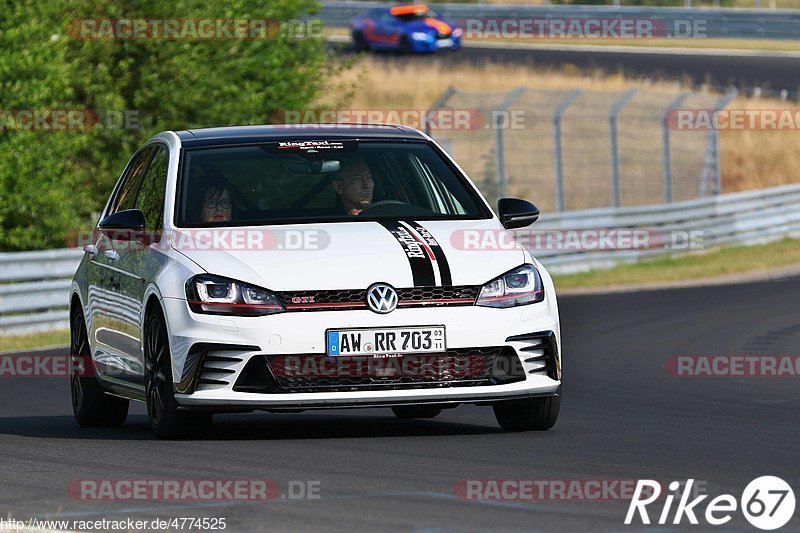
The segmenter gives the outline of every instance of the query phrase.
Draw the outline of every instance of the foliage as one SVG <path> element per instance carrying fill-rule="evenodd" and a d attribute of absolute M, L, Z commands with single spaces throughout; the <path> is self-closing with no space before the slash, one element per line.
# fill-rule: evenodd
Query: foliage
<path fill-rule="evenodd" d="M 202 40 L 181 39 L 155 40 L 81 39 L 77 32 L 76 19 L 269 19 L 279 22 L 297 21 L 319 8 L 314 0 L 231 0 L 213 5 L 199 0 L 58 0 L 50 3 L 36 0 L 0 0 L 0 251 L 63 247 L 76 230 L 91 227 L 129 157 L 141 143 L 158 131 L 266 122 L 286 109 L 304 109 L 322 92 L 325 85 L 323 71 L 331 62 L 324 40 L 318 35 L 299 39 L 286 32 L 270 31 L 270 38 Z M 82 119 L 83 128 L 42 130 L 19 127 L 20 110 L 47 115 L 57 110 L 90 111 Z M 120 125 L 124 113 L 129 120 Z"/>

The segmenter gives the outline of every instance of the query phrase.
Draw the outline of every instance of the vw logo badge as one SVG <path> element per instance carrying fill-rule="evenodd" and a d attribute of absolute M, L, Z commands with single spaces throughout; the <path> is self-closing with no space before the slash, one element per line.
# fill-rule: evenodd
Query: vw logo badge
<path fill-rule="evenodd" d="M 367 304 L 371 311 L 381 314 L 391 313 L 397 306 L 398 302 L 398 297 L 395 289 L 390 285 L 383 283 L 376 283 L 369 287 L 366 292 L 367 298 Z"/>

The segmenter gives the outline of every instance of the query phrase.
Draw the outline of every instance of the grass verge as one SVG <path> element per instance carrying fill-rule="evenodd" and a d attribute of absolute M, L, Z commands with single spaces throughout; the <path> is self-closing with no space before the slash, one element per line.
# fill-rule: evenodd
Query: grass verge
<path fill-rule="evenodd" d="M 457 107 L 470 108 L 495 105 L 502 100 L 497 94 L 522 86 L 538 90 L 571 90 L 577 87 L 593 92 L 582 101 L 585 105 L 572 105 L 569 117 L 585 117 L 571 122 L 569 135 L 581 135 L 593 141 L 585 144 L 584 151 L 592 157 L 570 158 L 568 173 L 576 177 L 586 177 L 587 188 L 596 183 L 611 183 L 605 174 L 607 165 L 598 166 L 608 152 L 607 111 L 617 93 L 630 89 L 642 90 L 640 102 L 626 108 L 620 118 L 625 166 L 624 203 L 634 205 L 654 202 L 649 187 L 653 173 L 653 159 L 647 155 L 660 149 L 662 141 L 660 121 L 646 117 L 658 115 L 679 92 L 692 91 L 693 95 L 683 106 L 692 109 L 705 109 L 720 96 L 707 87 L 692 90 L 691 83 L 657 79 L 630 77 L 622 72 L 610 74 L 599 70 L 584 70 L 567 65 L 559 69 L 521 65 L 448 63 L 437 57 L 413 57 L 390 61 L 377 54 L 365 54 L 354 68 L 337 73 L 336 81 L 353 89 L 346 107 L 351 110 L 425 110 L 453 83 L 462 91 L 474 93 L 458 100 Z M 797 142 L 797 128 L 780 130 L 726 129 L 719 132 L 719 143 L 722 189 L 726 193 L 781 185 L 800 181 L 800 146 Z M 549 140 L 551 133 L 548 121 L 543 119 L 530 124 L 526 131 L 510 131 L 506 138 L 508 151 L 506 165 L 512 188 L 508 193 L 521 196 L 537 190 L 548 191 L 552 181 Z M 491 160 L 492 139 L 475 132 L 443 132 L 454 140 L 456 159 L 477 182 Z M 739 96 L 729 104 L 728 109 L 741 111 L 788 110 L 795 114 L 797 104 L 764 97 L 756 98 Z M 675 131 L 671 137 L 676 154 L 697 153 L 692 147 L 707 140 L 704 131 Z M 685 180 L 701 173 L 696 161 L 683 160 L 677 155 L 673 170 Z M 596 207 L 595 199 L 610 197 L 610 190 L 592 189 L 594 193 L 575 198 L 570 208 Z M 534 109 L 545 118 L 550 111 L 546 100 L 526 96 L 516 107 Z M 514 148 L 525 135 L 537 139 L 539 147 Z M 341 105 L 324 97 L 316 104 L 325 109 L 341 109 Z M 535 197 L 540 208 L 550 208 L 540 196 Z M 681 190 L 693 190 L 694 184 L 683 183 Z"/>
<path fill-rule="evenodd" d="M 40 348 L 52 346 L 65 346 L 69 345 L 70 339 L 68 330 L 57 330 L 57 331 L 20 335 L 0 336 L 0 352 L 8 352 Z"/>
<path fill-rule="evenodd" d="M 557 290 L 596 289 L 659 284 L 712 279 L 737 274 L 743 274 L 762 271 L 795 265 L 800 265 L 800 239 L 787 239 L 763 245 L 721 247 L 702 254 L 681 254 L 646 260 L 638 263 L 618 266 L 610 269 L 565 275 L 553 275 Z"/>

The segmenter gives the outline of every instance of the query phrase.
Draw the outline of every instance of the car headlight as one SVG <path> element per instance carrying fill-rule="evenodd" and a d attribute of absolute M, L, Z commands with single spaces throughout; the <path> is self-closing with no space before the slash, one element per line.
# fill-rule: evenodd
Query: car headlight
<path fill-rule="evenodd" d="M 426 32 L 413 32 L 410 37 L 414 40 L 427 40 L 430 38 L 430 34 Z"/>
<path fill-rule="evenodd" d="M 485 284 L 482 288 L 475 305 L 490 307 L 505 308 L 536 303 L 544 300 L 544 289 L 540 274 L 532 264 L 525 264 Z"/>
<path fill-rule="evenodd" d="M 191 310 L 197 313 L 244 316 L 260 316 L 283 312 L 285 309 L 280 299 L 273 293 L 263 288 L 214 275 L 202 274 L 189 279 L 186 284 L 187 299 Z"/>

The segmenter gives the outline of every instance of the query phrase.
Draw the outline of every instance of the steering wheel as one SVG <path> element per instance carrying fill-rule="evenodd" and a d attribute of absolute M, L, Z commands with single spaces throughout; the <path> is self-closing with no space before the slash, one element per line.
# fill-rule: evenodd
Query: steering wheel
<path fill-rule="evenodd" d="M 374 208 L 389 205 L 410 205 L 405 202 L 397 200 L 382 200 L 371 204 L 366 208 L 361 211 L 360 214 L 366 213 Z"/>

